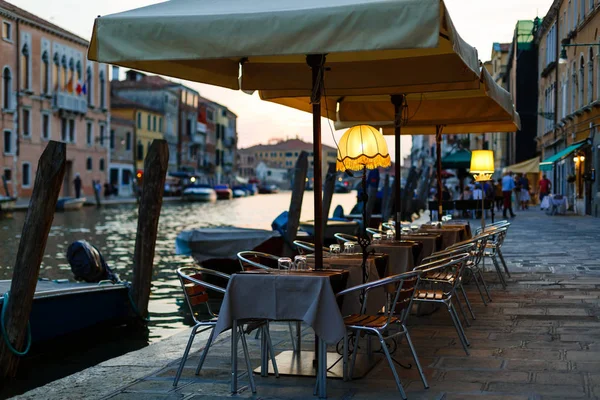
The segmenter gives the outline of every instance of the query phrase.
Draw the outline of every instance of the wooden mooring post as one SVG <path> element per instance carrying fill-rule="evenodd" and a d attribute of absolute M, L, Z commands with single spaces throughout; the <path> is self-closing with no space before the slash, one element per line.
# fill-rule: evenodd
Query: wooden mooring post
<path fill-rule="evenodd" d="M 66 162 L 66 144 L 54 141 L 50 141 L 39 159 L 34 187 L 29 207 L 26 216 L 19 245 L 7 304 L 2 305 L 6 307 L 4 324 L 7 335 L 0 342 L 0 379 L 15 377 L 18 368 L 19 356 L 14 353 L 5 342 L 7 338 L 11 346 L 19 352 L 23 352 L 26 346 L 28 325 L 41 264 L 49 232 L 52 224 L 58 198 L 65 172 Z"/>
<path fill-rule="evenodd" d="M 332 197 L 334 193 L 335 189 L 335 183 L 337 175 L 336 170 L 336 163 L 329 163 L 327 174 L 325 180 L 323 195 L 323 230 L 325 233 L 327 225 L 332 201 Z"/>
<path fill-rule="evenodd" d="M 146 318 L 148 313 L 148 307 L 151 285 L 153 265 L 159 218 L 163 200 L 163 195 L 169 156 L 168 143 L 164 140 L 153 140 L 144 162 L 144 181 L 139 204 L 138 222 L 133 263 L 132 299 L 140 317 Z"/>
<path fill-rule="evenodd" d="M 302 205 L 306 182 L 308 167 L 308 152 L 302 151 L 299 156 L 295 166 L 294 172 L 292 193 L 288 215 L 288 219 L 285 236 L 285 242 L 288 246 L 286 254 L 292 254 L 294 250 L 292 247 L 292 243 L 296 238 L 299 225 Z"/>

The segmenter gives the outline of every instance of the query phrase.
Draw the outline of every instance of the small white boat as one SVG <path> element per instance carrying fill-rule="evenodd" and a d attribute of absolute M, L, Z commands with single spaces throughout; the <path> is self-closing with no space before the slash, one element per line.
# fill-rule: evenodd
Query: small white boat
<path fill-rule="evenodd" d="M 217 195 L 214 189 L 208 185 L 194 185 L 186 188 L 183 192 L 183 199 L 188 201 L 197 202 L 212 202 L 217 200 Z"/>
<path fill-rule="evenodd" d="M 56 207 L 56 211 L 70 211 L 77 210 L 81 209 L 86 201 L 85 197 L 76 198 L 72 197 L 64 197 L 58 199 Z"/>
<path fill-rule="evenodd" d="M 236 198 L 243 197 L 247 196 L 247 192 L 241 189 L 233 189 L 233 197 Z"/>
<path fill-rule="evenodd" d="M 13 212 L 16 204 L 16 198 L 13 197 L 3 196 L 0 195 L 0 215 L 3 214 L 9 214 Z"/>

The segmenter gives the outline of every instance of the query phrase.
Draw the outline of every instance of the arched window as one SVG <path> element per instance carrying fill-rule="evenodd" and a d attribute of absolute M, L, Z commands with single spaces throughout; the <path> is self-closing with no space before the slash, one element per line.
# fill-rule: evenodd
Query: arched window
<path fill-rule="evenodd" d="M 62 71 L 61 76 L 61 89 L 66 91 L 67 90 L 68 80 L 68 67 L 66 55 L 65 57 L 64 54 L 61 60 Z"/>
<path fill-rule="evenodd" d="M 578 106 L 579 108 L 583 107 L 584 101 L 585 79 L 585 61 L 583 55 L 580 57 L 579 74 L 579 93 Z"/>
<path fill-rule="evenodd" d="M 104 158 L 101 158 L 99 161 L 99 169 L 100 171 L 104 171 L 105 169 L 105 162 Z"/>
<path fill-rule="evenodd" d="M 55 91 L 59 90 L 60 86 L 60 62 L 58 53 L 54 53 L 53 59 L 52 72 L 52 80 L 54 87 Z"/>
<path fill-rule="evenodd" d="M 12 109 L 12 75 L 8 66 L 3 69 L 2 77 L 3 81 L 2 96 L 3 103 L 2 104 L 3 109 Z"/>
<path fill-rule="evenodd" d="M 89 106 L 93 106 L 92 95 L 92 73 L 91 66 L 87 66 L 86 77 L 86 82 L 85 84 L 86 88 L 85 88 L 87 96 L 87 101 Z"/>
<path fill-rule="evenodd" d="M 594 87 L 594 60 L 593 49 L 591 48 L 589 49 L 588 66 L 588 89 L 587 100 L 588 104 L 592 102 L 593 101 Z"/>
<path fill-rule="evenodd" d="M 50 73 L 49 56 L 47 51 L 44 51 L 42 55 L 42 76 L 41 93 L 46 94 L 50 93 Z"/>
<path fill-rule="evenodd" d="M 571 94 L 571 99 L 570 110 L 572 114 L 576 109 L 577 84 L 576 62 L 574 61 L 571 68 L 571 82 L 572 82 L 570 90 Z"/>
<path fill-rule="evenodd" d="M 142 142 L 138 140 L 137 147 L 137 160 L 139 161 L 143 161 L 144 159 L 144 147 Z"/>
<path fill-rule="evenodd" d="M 29 47 L 27 43 L 25 43 L 22 48 L 21 52 L 21 56 L 20 63 L 22 78 L 23 76 L 22 83 L 22 89 L 30 89 L 30 52 Z"/>
<path fill-rule="evenodd" d="M 92 159 L 91 157 L 88 157 L 86 161 L 86 168 L 88 171 L 92 171 L 93 168 Z"/>
<path fill-rule="evenodd" d="M 99 75 L 100 96 L 100 108 L 105 110 L 106 106 L 106 95 L 105 97 L 106 91 L 106 83 L 104 71 L 101 71 Z"/>

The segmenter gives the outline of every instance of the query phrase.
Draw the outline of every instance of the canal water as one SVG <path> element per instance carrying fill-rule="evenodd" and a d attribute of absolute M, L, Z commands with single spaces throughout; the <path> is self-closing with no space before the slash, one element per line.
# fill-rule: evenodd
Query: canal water
<path fill-rule="evenodd" d="M 178 267 L 195 264 L 191 257 L 175 255 L 175 238 L 180 231 L 195 228 L 226 225 L 270 229 L 271 222 L 283 211 L 289 208 L 291 192 L 281 192 L 277 194 L 255 196 L 211 203 L 164 203 L 161 211 L 154 263 L 153 287 L 149 305 L 150 318 L 148 342 L 153 342 L 171 335 L 186 326 L 184 320 L 185 310 L 180 286 L 175 271 Z M 132 280 L 131 262 L 134 250 L 137 225 L 137 205 L 124 205 L 101 208 L 86 207 L 79 211 L 56 213 L 49 236 L 40 272 L 40 278 L 57 279 L 72 279 L 72 274 L 66 258 L 66 250 L 73 241 L 84 239 L 98 248 L 110 266 L 124 280 Z M 0 220 L 0 279 L 10 279 L 11 277 L 26 212 L 17 212 L 12 219 Z M 334 194 L 331 211 L 339 204 L 348 214 L 356 202 L 356 193 Z M 301 220 L 313 219 L 313 192 L 305 192 Z"/>

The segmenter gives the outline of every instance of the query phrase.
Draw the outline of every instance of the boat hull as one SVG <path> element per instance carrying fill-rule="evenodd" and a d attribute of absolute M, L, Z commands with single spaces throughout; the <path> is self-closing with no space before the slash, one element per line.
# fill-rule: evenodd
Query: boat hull
<path fill-rule="evenodd" d="M 80 330 L 98 325 L 117 325 L 133 318 L 127 287 L 122 284 L 114 284 L 100 285 L 93 283 L 77 283 L 73 282 L 61 283 L 50 281 L 38 281 L 32 309 L 30 316 L 30 322 L 33 342 L 37 343 L 67 335 Z M 0 284 L 0 292 L 4 293 L 10 288 L 11 280 L 2 280 Z M 0 304 L 4 301 L 0 297 Z"/>
<path fill-rule="evenodd" d="M 218 189 L 220 190 L 216 190 L 217 200 L 228 200 L 232 199 L 233 195 L 232 191 L 229 189 L 226 190 L 222 189 Z"/>
<path fill-rule="evenodd" d="M 81 209 L 86 201 L 86 198 L 62 198 L 58 199 L 56 207 L 56 211 L 73 211 Z"/>
<path fill-rule="evenodd" d="M 9 214 L 13 212 L 15 208 L 16 204 L 16 199 L 14 198 L 3 198 L 1 199 L 0 200 L 0 214 Z"/>
<path fill-rule="evenodd" d="M 185 193 L 182 198 L 186 201 L 193 202 L 211 202 L 216 201 L 217 197 L 216 193 L 212 192 L 214 193 Z"/>

